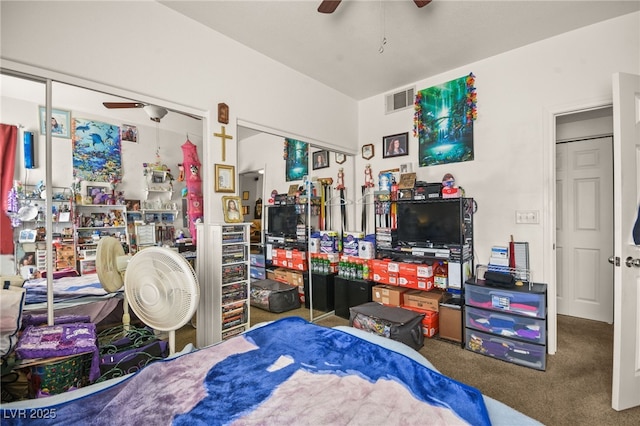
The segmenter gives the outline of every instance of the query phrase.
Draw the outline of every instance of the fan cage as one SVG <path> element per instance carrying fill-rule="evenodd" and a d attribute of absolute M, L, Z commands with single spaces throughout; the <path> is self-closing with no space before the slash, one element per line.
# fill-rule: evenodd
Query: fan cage
<path fill-rule="evenodd" d="M 152 247 L 143 250 L 136 254 L 129 263 L 125 277 L 125 293 L 130 306 L 138 318 L 146 324 L 159 331 L 173 331 L 185 325 L 193 316 L 197 308 L 199 296 L 199 289 L 196 275 L 190 264 L 179 254 L 166 248 Z"/>

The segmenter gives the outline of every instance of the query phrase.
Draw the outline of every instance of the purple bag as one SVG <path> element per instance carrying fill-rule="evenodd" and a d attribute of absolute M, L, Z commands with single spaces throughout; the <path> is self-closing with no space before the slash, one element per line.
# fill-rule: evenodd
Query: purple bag
<path fill-rule="evenodd" d="M 116 353 L 103 355 L 100 359 L 100 381 L 133 373 L 141 369 L 150 363 L 168 357 L 168 342 L 161 340 L 156 340 L 146 345 Z"/>

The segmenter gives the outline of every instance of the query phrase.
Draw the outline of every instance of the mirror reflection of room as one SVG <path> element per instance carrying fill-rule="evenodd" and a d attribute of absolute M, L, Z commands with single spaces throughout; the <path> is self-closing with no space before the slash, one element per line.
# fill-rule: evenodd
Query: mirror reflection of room
<path fill-rule="evenodd" d="M 352 167 L 345 174 L 345 166 L 352 164 L 353 156 L 348 156 L 279 135 L 275 135 L 241 127 L 238 158 L 240 181 L 240 193 L 243 199 L 243 208 L 250 213 L 244 220 L 252 223 L 251 267 L 252 291 L 267 296 L 276 291 L 291 300 L 294 293 L 297 299 L 275 308 L 269 308 L 268 304 L 255 302 L 251 306 L 251 324 L 283 316 L 301 316 L 306 319 L 319 318 L 333 310 L 333 290 L 330 294 L 321 291 L 316 294 L 315 287 L 326 285 L 324 274 L 314 275 L 309 260 L 314 254 L 321 231 L 342 230 L 347 226 L 347 210 L 353 208 L 353 201 L 345 199 L 349 193 L 345 186 L 354 180 Z M 263 280 L 269 281 L 270 288 L 257 289 Z M 261 214 L 255 208 L 251 212 L 251 207 L 257 200 L 261 205 Z M 253 154 L 258 148 L 263 155 L 258 158 Z M 315 297 L 309 297 L 311 281 Z M 305 261 L 295 261 L 297 256 L 304 256 Z"/>

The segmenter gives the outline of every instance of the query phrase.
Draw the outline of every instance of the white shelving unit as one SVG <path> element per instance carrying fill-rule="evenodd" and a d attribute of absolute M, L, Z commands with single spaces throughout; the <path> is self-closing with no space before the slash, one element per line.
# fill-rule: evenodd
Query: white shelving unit
<path fill-rule="evenodd" d="M 75 246 L 73 236 L 73 221 L 74 201 L 68 188 L 52 187 L 54 197 L 51 201 L 51 207 L 48 207 L 46 201 L 36 193 L 34 185 L 26 185 L 18 194 L 18 200 L 20 207 L 31 207 L 37 209 L 37 215 L 33 220 L 22 220 L 20 226 L 14 229 L 16 268 L 19 275 L 23 259 L 27 253 L 33 253 L 36 270 L 42 272 L 46 270 L 46 250 L 45 230 L 47 214 L 52 214 L 53 233 L 52 237 L 57 246 L 52 254 L 54 271 L 69 268 L 75 268 Z M 39 239 L 33 242 L 20 242 L 19 233 L 24 230 L 33 230 Z"/>
<path fill-rule="evenodd" d="M 241 333 L 248 329 L 250 325 L 249 304 L 250 277 L 249 270 L 250 223 L 238 223 L 236 224 L 199 224 L 197 230 L 198 234 L 197 257 L 197 270 L 200 288 L 200 299 L 197 315 L 197 346 L 202 347 L 216 343 Z"/>

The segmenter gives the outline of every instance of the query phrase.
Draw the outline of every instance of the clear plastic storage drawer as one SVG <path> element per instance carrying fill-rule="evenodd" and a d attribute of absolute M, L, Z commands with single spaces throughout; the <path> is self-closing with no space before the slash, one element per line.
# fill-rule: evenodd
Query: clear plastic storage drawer
<path fill-rule="evenodd" d="M 509 339 L 467 328 L 465 328 L 466 348 L 471 351 L 520 365 L 535 369 L 542 370 L 546 370 L 546 347 L 541 345 L 532 344 Z"/>
<path fill-rule="evenodd" d="M 466 327 L 505 337 L 512 338 L 542 344 L 546 344 L 546 320 L 535 318 L 531 318 L 475 308 L 467 306 L 465 315 Z"/>
<path fill-rule="evenodd" d="M 517 314 L 544 319 L 546 316 L 546 308 L 544 288 L 544 284 L 534 284 L 533 291 L 527 291 L 528 287 L 515 287 L 512 289 L 507 289 L 467 283 L 465 286 L 465 299 L 466 305 L 476 307 L 497 311 Z M 541 286 L 541 291 L 536 290 Z"/>

